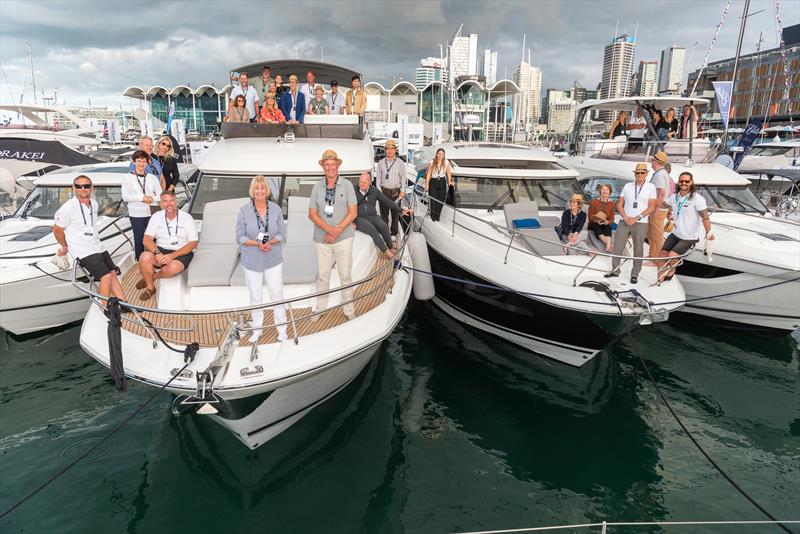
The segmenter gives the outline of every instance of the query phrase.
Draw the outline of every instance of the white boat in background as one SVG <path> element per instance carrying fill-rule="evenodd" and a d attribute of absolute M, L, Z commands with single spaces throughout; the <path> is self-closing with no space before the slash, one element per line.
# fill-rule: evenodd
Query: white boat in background
<path fill-rule="evenodd" d="M 82 320 L 89 306 L 89 301 L 84 294 L 73 287 L 69 271 L 61 271 L 50 261 L 59 247 L 52 233 L 53 217 L 57 209 L 73 195 L 72 186 L 75 177 L 82 174 L 90 176 L 95 187 L 93 197 L 99 204 L 99 236 L 104 247 L 118 263 L 131 251 L 130 228 L 125 206 L 121 199 L 121 179 L 128 171 L 128 163 L 109 163 L 60 169 L 34 179 L 34 188 L 12 216 L 0 221 L 0 328 L 17 335 L 30 333 Z M 197 169 L 190 165 L 181 165 L 182 176 L 190 177 Z"/>
<path fill-rule="evenodd" d="M 6 137 L 45 141 L 57 141 L 76 150 L 82 150 L 100 145 L 101 141 L 97 139 L 98 134 L 102 132 L 102 128 L 98 126 L 91 126 L 83 119 L 61 106 L 54 106 L 30 104 L 0 104 L 0 114 L 9 118 L 0 128 L 0 138 Z"/>
<path fill-rule="evenodd" d="M 123 286 L 135 312 L 123 317 L 121 331 L 123 367 L 126 376 L 158 389 L 175 377 L 166 389 L 178 395 L 172 407 L 176 414 L 194 411 L 209 415 L 252 449 L 258 447 L 292 425 L 317 406 L 343 389 L 361 372 L 402 317 L 410 295 L 412 276 L 382 254 L 367 235 L 356 231 L 353 247 L 353 283 L 356 318 L 348 321 L 341 310 L 343 289 L 334 269 L 328 310 L 315 310 L 317 267 L 312 224 L 308 216 L 310 192 L 323 175 L 318 159 L 326 149 L 334 149 L 343 161 L 339 176 L 356 182 L 360 173 L 373 169 L 373 145 L 355 116 L 348 116 L 351 124 L 326 124 L 324 117 L 312 125 L 224 124 L 224 137 L 211 148 L 200 166 L 201 172 L 188 209 L 200 223 L 200 242 L 191 266 L 178 277 L 158 281 L 157 295 L 144 303 L 132 288 L 141 276 L 129 257 L 123 264 Z M 283 277 L 289 341 L 278 341 L 272 311 L 275 301 L 251 307 L 239 259 L 239 248 L 234 239 L 236 217 L 241 206 L 248 202 L 249 183 L 255 174 L 267 176 L 274 199 L 286 214 L 285 242 L 283 246 Z M 79 281 L 75 286 L 92 297 L 94 303 L 86 315 L 80 337 L 81 346 L 93 358 L 106 367 L 112 366 L 106 331 L 107 321 L 92 288 Z M 200 346 L 193 361 L 182 373 L 183 356 L 156 342 L 156 332 L 179 350 L 196 341 Z M 254 341 L 247 323 L 251 309 L 264 308 L 263 336 Z M 404 265 L 413 265 L 402 237 L 397 258 Z"/>
<path fill-rule="evenodd" d="M 624 259 L 620 278 L 607 279 L 602 276 L 611 270 L 611 255 L 596 249 L 585 230 L 581 244 L 566 254 L 554 231 L 571 195 L 580 192 L 576 171 L 563 165 L 551 153 L 522 146 L 485 143 L 443 144 L 455 183 L 455 206 L 443 205 L 439 222 L 430 219 L 430 209 L 416 218 L 426 239 L 435 286 L 434 303 L 457 320 L 569 365 L 582 366 L 620 337 L 640 325 L 666 319 L 669 313 L 683 307 L 684 291 L 677 279 L 657 286 L 657 270 L 652 267 L 643 267 L 636 284 L 629 283 L 630 257 Z M 433 198 L 423 196 L 429 208 Z"/>
<path fill-rule="evenodd" d="M 751 190 L 749 180 L 716 161 L 721 147 L 702 139 L 661 141 L 647 140 L 640 151 L 630 151 L 625 137 L 608 140 L 586 139 L 575 135 L 591 111 L 632 112 L 640 105 L 651 105 L 663 110 L 671 106 L 679 110 L 685 103 L 701 107 L 707 105 L 706 100 L 671 97 L 628 97 L 612 99 L 587 101 L 580 105 L 570 144 L 570 155 L 560 161 L 579 172 L 586 196 L 593 196 L 599 183 L 610 183 L 616 198 L 625 182 L 633 180 L 632 170 L 637 162 L 650 161 L 649 155 L 661 150 L 667 153 L 672 167 L 671 176 L 675 179 L 684 171 L 692 172 L 698 191 L 707 199 L 715 238 L 712 248 L 702 239 L 676 271 L 686 291 L 687 306 L 682 310 L 735 324 L 736 328 L 755 331 L 764 334 L 782 336 L 800 328 L 800 225 L 772 215 Z"/>
<path fill-rule="evenodd" d="M 793 181 L 800 180 L 800 140 L 788 140 L 777 142 L 766 142 L 753 146 L 741 162 L 736 171 L 745 174 L 775 176 L 787 178 Z"/>

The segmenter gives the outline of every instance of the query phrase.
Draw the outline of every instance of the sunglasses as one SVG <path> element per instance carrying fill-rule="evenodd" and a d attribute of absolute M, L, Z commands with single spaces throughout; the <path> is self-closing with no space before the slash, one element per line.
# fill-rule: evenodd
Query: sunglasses
<path fill-rule="evenodd" d="M 76 189 L 90 189 L 94 186 L 91 184 L 73 184 L 73 187 Z"/>
<path fill-rule="evenodd" d="M 169 147 L 171 146 L 170 143 L 166 142 L 161 142 L 160 145 L 162 146 Z"/>
<path fill-rule="evenodd" d="M 637 175 L 642 174 L 647 174 L 647 171 L 636 171 L 633 173 Z"/>
<path fill-rule="evenodd" d="M 678 184 L 690 184 L 691 182 L 691 180 L 679 180 Z"/>

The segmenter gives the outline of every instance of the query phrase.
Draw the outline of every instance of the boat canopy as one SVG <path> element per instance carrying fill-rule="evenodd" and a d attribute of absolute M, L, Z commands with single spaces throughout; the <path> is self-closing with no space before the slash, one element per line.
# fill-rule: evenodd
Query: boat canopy
<path fill-rule="evenodd" d="M 706 106 L 710 104 L 709 100 L 701 98 L 690 98 L 670 96 L 656 97 L 648 97 L 632 96 L 606 99 L 590 100 L 585 101 L 578 106 L 578 110 L 589 109 L 603 111 L 635 111 L 638 106 L 650 104 L 658 109 L 664 110 L 671 107 L 675 108 L 676 112 L 685 105 L 694 105 L 695 107 Z"/>
<path fill-rule="evenodd" d="M 231 72 L 247 73 L 250 79 L 261 75 L 263 66 L 270 66 L 272 77 L 279 74 L 284 78 L 284 83 L 288 83 L 288 76 L 294 73 L 298 78 L 298 83 L 306 83 L 306 73 L 311 70 L 315 75 L 316 83 L 328 85 L 332 79 L 338 81 L 339 85 L 345 87 L 351 87 L 351 80 L 354 75 L 361 76 L 361 74 L 351 69 L 329 63 L 310 60 L 292 59 L 282 59 L 280 60 L 265 60 L 234 68 Z"/>

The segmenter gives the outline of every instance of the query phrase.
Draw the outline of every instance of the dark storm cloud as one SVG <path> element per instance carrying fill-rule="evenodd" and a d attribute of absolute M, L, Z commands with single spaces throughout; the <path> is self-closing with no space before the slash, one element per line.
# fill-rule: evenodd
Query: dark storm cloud
<path fill-rule="evenodd" d="M 233 66 L 270 59 L 295 57 L 319 59 L 324 48 L 324 60 L 360 70 L 367 79 L 389 84 L 394 76 L 410 80 L 420 57 L 439 56 L 439 43 L 446 43 L 461 23 L 465 33 L 479 33 L 479 60 L 485 47 L 498 51 L 498 77 L 511 77 L 522 55 L 522 35 L 526 33 L 534 64 L 543 68 L 542 88 L 568 86 L 576 79 L 587 87 L 594 87 L 600 79 L 603 46 L 609 42 L 619 21 L 619 32 L 634 33 L 638 21 L 639 44 L 635 59 L 659 59 L 660 50 L 672 44 L 687 47 L 687 71 L 700 65 L 724 6 L 724 0 L 684 1 L 612 1 L 464 2 L 442 0 L 422 2 L 318 2 L 296 1 L 289 3 L 185 1 L 149 3 L 107 2 L 0 2 L 0 56 L 4 72 L 2 99 L 18 93 L 26 77 L 26 42 L 32 43 L 38 86 L 49 91 L 57 85 L 62 96 L 82 102 L 88 95 L 114 100 L 126 86 L 216 83 L 218 87 L 226 83 L 226 73 Z M 750 11 L 766 10 L 750 19 L 743 50 L 751 51 L 760 30 L 764 31 L 767 47 L 775 46 L 773 0 L 753 0 Z M 734 51 L 742 5 L 738 0 L 734 4 L 711 59 L 731 56 Z M 784 8 L 782 17 L 786 26 L 800 19 L 800 3 Z"/>

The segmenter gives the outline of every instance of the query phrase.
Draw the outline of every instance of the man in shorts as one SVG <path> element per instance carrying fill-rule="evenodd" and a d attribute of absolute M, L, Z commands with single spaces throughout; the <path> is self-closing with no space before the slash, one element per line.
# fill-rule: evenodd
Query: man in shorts
<path fill-rule="evenodd" d="M 715 237 L 711 232 L 711 224 L 707 209 L 707 203 L 704 197 L 695 191 L 693 176 L 690 172 L 682 172 L 678 180 L 678 188 L 674 194 L 667 197 L 663 204 L 668 210 L 669 217 L 673 220 L 675 225 L 673 231 L 666 239 L 662 248 L 661 256 L 668 257 L 679 256 L 689 251 L 699 241 L 701 233 L 705 229 L 705 238 L 712 241 Z M 674 268 L 664 270 L 659 277 L 659 282 L 672 279 L 675 272 Z M 672 266 L 676 264 L 677 260 L 671 260 L 668 265 Z"/>
<path fill-rule="evenodd" d="M 143 242 L 145 250 L 139 258 L 139 266 L 143 279 L 136 284 L 136 288 L 144 290 L 140 296 L 143 301 L 149 300 L 155 293 L 155 280 L 174 277 L 184 271 L 189 265 L 193 257 L 193 251 L 198 245 L 198 234 L 192 215 L 177 209 L 176 197 L 174 191 L 163 191 L 160 197 L 160 203 L 162 210 L 152 215 L 145 231 Z"/>
<path fill-rule="evenodd" d="M 62 205 L 54 215 L 53 235 L 61 247 L 57 253 L 60 257 L 69 253 L 99 284 L 99 293 L 105 297 L 112 296 L 124 301 L 123 289 L 118 277 L 118 271 L 109 253 L 103 250 L 97 229 L 98 215 L 98 202 L 91 198 L 93 187 L 92 181 L 88 176 L 80 175 L 73 180 L 74 196 Z"/>

